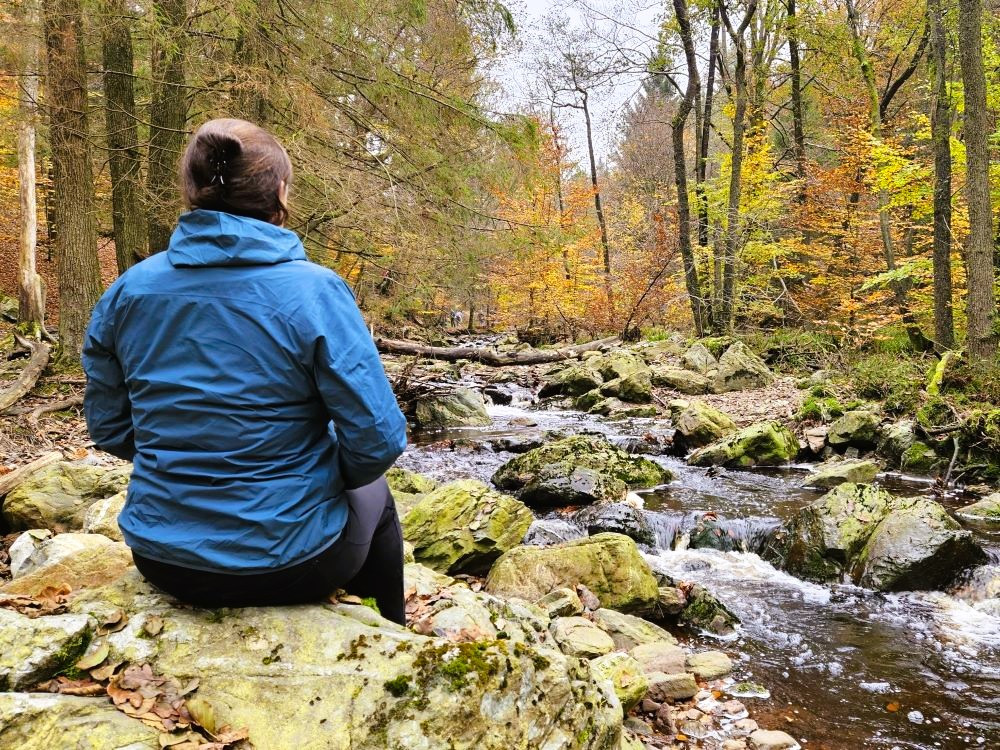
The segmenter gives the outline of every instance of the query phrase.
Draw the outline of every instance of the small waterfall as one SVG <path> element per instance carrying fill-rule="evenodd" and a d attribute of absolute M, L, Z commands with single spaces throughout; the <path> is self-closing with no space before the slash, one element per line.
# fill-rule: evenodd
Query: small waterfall
<path fill-rule="evenodd" d="M 781 527 L 779 519 L 765 517 L 727 518 L 710 513 L 649 511 L 644 514 L 657 539 L 657 548 L 664 550 L 696 548 L 711 548 L 725 551 L 760 552 L 774 533 Z"/>

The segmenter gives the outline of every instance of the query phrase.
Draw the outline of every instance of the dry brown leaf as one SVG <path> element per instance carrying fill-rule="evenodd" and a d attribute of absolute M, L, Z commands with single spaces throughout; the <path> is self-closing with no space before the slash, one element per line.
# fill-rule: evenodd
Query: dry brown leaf
<path fill-rule="evenodd" d="M 107 641 L 103 641 L 82 657 L 75 665 L 77 669 L 85 671 L 97 667 L 105 661 L 108 657 L 110 648 Z"/>
<path fill-rule="evenodd" d="M 156 636 L 162 631 L 164 624 L 162 617 L 155 615 L 151 615 L 144 620 L 142 629 L 148 636 Z"/>

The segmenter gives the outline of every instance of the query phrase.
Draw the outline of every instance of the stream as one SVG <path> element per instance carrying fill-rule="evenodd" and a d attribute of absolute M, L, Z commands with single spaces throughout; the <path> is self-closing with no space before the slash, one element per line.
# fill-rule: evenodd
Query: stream
<path fill-rule="evenodd" d="M 702 583 L 743 620 L 736 637 L 725 641 L 689 634 L 678 634 L 693 645 L 726 650 L 738 665 L 734 676 L 763 684 L 772 692 L 769 700 L 746 700 L 752 716 L 766 727 L 788 731 L 807 748 L 852 749 L 1000 748 L 1000 599 L 987 599 L 986 583 L 1000 574 L 1000 533 L 967 525 L 987 550 L 991 563 L 971 572 L 948 591 L 882 594 L 849 585 L 819 585 L 803 581 L 774 568 L 755 553 L 775 528 L 822 493 L 798 487 L 806 466 L 764 471 L 707 470 L 690 467 L 678 458 L 649 455 L 676 474 L 669 486 L 639 494 L 657 538 L 656 548 L 643 548 L 653 568 L 676 579 Z M 599 432 L 630 451 L 670 434 L 669 420 L 633 419 L 617 423 L 574 412 L 532 409 L 527 391 L 514 405 L 490 407 L 494 426 L 417 435 L 398 465 L 444 481 L 472 477 L 486 481 L 500 465 L 547 432 Z M 743 551 L 725 552 L 686 548 L 687 534 L 701 514 L 711 510 Z M 540 516 L 527 536 L 528 543 L 543 543 L 585 535 L 567 516 L 556 513 Z M 933 486 L 926 479 L 888 474 L 876 481 L 901 497 L 929 494 Z M 943 500 L 952 509 L 970 501 L 959 494 Z"/>

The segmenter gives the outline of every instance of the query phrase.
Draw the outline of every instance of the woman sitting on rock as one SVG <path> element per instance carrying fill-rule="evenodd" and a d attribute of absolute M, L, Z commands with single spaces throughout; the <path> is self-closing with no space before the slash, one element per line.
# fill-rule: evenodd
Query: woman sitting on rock
<path fill-rule="evenodd" d="M 403 623 L 402 538 L 394 503 L 383 475 L 406 446 L 405 424 L 350 289 L 334 272 L 309 262 L 297 235 L 285 227 L 291 164 L 286 151 L 272 135 L 247 121 L 224 119 L 206 122 L 189 141 L 181 166 L 183 196 L 191 211 L 182 215 L 166 249 L 131 268 L 108 289 L 93 311 L 82 354 L 88 379 L 84 408 L 90 434 L 99 448 L 135 464 L 120 524 L 139 571 L 156 586 L 189 603 L 212 607 L 292 604 L 320 600 L 339 588 L 376 600 L 384 617 Z"/>

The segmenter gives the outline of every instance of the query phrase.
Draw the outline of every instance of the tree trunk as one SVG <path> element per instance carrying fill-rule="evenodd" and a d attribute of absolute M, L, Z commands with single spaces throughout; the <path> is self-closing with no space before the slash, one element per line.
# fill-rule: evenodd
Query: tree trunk
<path fill-rule="evenodd" d="M 103 80 L 106 122 L 112 192 L 112 214 L 118 273 L 123 273 L 145 256 L 148 250 L 147 224 L 142 202 L 141 165 L 134 94 L 133 71 L 134 63 L 131 27 L 133 19 L 127 10 L 125 0 L 105 0 L 102 30 Z"/>
<path fill-rule="evenodd" d="M 707 168 L 717 62 L 719 45 L 720 23 L 718 9 L 713 9 L 709 51 L 709 58 L 703 116 L 701 120 L 702 131 L 699 141 L 699 150 L 695 167 L 696 185 L 696 195 L 698 199 L 698 245 L 707 248 L 709 241 L 708 200 L 703 186 L 707 176 Z"/>
<path fill-rule="evenodd" d="M 933 273 L 935 340 L 939 351 L 954 348 L 951 265 L 951 230 L 952 220 L 951 197 L 951 178 L 952 164 L 950 148 L 951 126 L 951 106 L 947 89 L 947 41 L 940 0 L 928 0 L 928 20 L 931 28 L 932 106 L 931 123 L 934 158 L 933 229 Z"/>
<path fill-rule="evenodd" d="M 25 26 L 25 52 L 26 62 L 23 78 L 24 93 L 20 101 L 21 121 L 19 125 L 17 147 L 21 226 L 19 252 L 19 321 L 41 329 L 44 323 L 44 287 L 36 269 L 37 224 L 36 173 L 35 155 L 39 81 L 39 53 L 36 30 L 39 26 L 39 12 L 37 0 L 27 0 L 23 7 Z"/>
<path fill-rule="evenodd" d="M 965 252 L 967 271 L 967 333 L 966 348 L 973 359 L 991 358 L 997 352 L 997 336 L 993 329 L 995 316 L 993 248 L 992 243 L 992 219 L 989 182 L 988 117 L 982 47 L 982 0 L 959 0 L 958 36 L 965 103 L 964 112 L 964 135 L 967 165 L 966 192 L 969 209 L 969 236 Z"/>
<path fill-rule="evenodd" d="M 59 335 L 62 357 L 78 358 L 81 354 L 84 332 L 92 309 L 100 294 L 100 273 L 98 260 L 93 178 L 89 137 L 86 69 L 84 60 L 82 8 L 79 0 L 44 0 L 43 7 L 48 67 L 47 103 L 49 108 L 51 149 L 57 180 L 55 187 L 56 216 L 59 222 L 56 244 L 59 271 L 60 305 Z"/>
<path fill-rule="evenodd" d="M 154 34 L 151 66 L 153 85 L 149 119 L 150 130 L 147 179 L 148 192 L 152 200 L 149 225 L 149 251 L 153 253 L 163 250 L 167 246 L 179 210 L 176 167 L 184 141 L 188 107 L 188 99 L 185 87 L 186 22 L 186 0 L 158 0 L 154 3 L 155 15 L 160 23 Z"/>
<path fill-rule="evenodd" d="M 266 123 L 271 74 L 268 63 L 269 57 L 274 54 L 274 48 L 269 43 L 276 5 L 274 0 L 258 0 L 250 5 L 248 17 L 241 19 L 240 30 L 234 52 L 234 75 L 236 82 L 233 89 L 235 102 L 234 115 L 261 125 Z"/>
<path fill-rule="evenodd" d="M 796 7 L 795 0 L 787 0 L 787 30 L 790 64 L 790 79 L 793 125 L 793 133 L 796 167 L 796 175 L 799 180 L 799 188 L 797 194 L 797 200 L 800 204 L 804 204 L 807 198 L 806 175 L 806 160 L 803 119 L 801 75 Z"/>
<path fill-rule="evenodd" d="M 595 153 L 593 145 L 592 126 L 588 102 L 588 97 L 586 91 L 581 91 L 582 101 L 582 108 L 585 116 L 586 136 L 589 159 L 591 180 L 594 197 L 595 211 L 600 230 L 603 253 L 603 260 L 606 279 L 610 295 L 611 262 L 609 240 L 599 187 Z"/>

